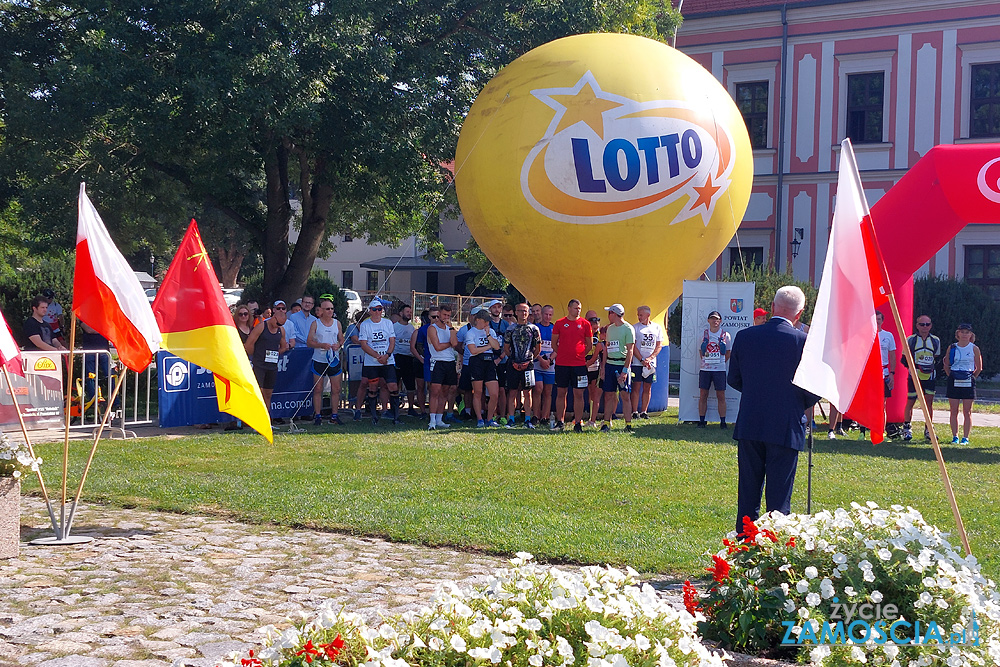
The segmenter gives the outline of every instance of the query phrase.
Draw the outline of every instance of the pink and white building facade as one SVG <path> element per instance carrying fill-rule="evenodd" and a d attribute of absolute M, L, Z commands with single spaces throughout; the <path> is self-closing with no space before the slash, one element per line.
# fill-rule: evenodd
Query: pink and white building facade
<path fill-rule="evenodd" d="M 825 257 L 835 197 L 840 141 L 851 136 L 869 203 L 873 204 L 934 144 L 1000 142 L 1000 2 L 973 2 L 962 0 L 811 0 L 777 3 L 772 0 L 686 0 L 680 5 L 684 18 L 675 45 L 714 74 L 729 91 L 745 116 L 754 149 L 754 185 L 749 206 L 737 236 L 707 273 L 713 279 L 729 272 L 741 260 L 790 267 L 796 276 L 818 283 Z M 930 260 L 920 272 L 961 278 L 980 284 L 1000 299 L 1000 219 L 996 225 L 969 225 Z"/>

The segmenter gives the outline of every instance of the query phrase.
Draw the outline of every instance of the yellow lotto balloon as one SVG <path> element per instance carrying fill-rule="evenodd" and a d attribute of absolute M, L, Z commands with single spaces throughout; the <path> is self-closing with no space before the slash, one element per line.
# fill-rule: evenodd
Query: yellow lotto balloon
<path fill-rule="evenodd" d="M 622 302 L 630 322 L 638 305 L 650 305 L 655 319 L 662 322 L 667 307 L 681 292 L 683 279 L 697 279 L 729 243 L 747 207 L 752 183 L 753 156 L 745 124 L 731 97 L 711 74 L 690 58 L 666 45 L 646 38 L 619 34 L 586 34 L 559 39 L 530 51 L 499 72 L 477 97 L 462 127 L 456 157 L 456 187 L 461 209 L 471 232 L 490 260 L 531 301 L 553 304 L 560 318 L 570 298 L 580 298 L 586 311 Z"/>

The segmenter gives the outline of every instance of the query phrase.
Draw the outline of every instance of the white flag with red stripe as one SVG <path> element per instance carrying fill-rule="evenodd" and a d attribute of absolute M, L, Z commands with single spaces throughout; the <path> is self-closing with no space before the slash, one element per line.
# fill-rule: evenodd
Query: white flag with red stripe
<path fill-rule="evenodd" d="M 146 369 L 161 344 L 161 336 L 149 302 L 136 276 L 111 239 L 98 213 L 85 192 L 85 184 L 81 183 L 79 195 L 79 211 L 74 284 L 73 310 L 77 317 L 108 339 L 116 347 L 120 360 L 129 368 L 138 372 Z"/>
<path fill-rule="evenodd" d="M 840 411 L 871 430 L 873 443 L 882 442 L 885 426 L 884 389 L 881 356 L 875 310 L 888 301 L 869 211 L 862 188 L 850 141 L 845 139 L 842 145 L 836 204 L 828 249 L 815 309 L 800 363 L 792 380 L 795 385 L 829 400 Z"/>
<path fill-rule="evenodd" d="M 14 339 L 11 330 L 2 313 L 0 313 L 0 363 L 7 368 L 9 372 L 24 376 L 19 348 Z"/>

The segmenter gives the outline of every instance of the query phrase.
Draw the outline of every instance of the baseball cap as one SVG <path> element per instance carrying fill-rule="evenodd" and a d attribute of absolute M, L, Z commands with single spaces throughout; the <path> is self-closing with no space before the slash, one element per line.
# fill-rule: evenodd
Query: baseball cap
<path fill-rule="evenodd" d="M 54 290 L 50 288 L 46 288 L 41 291 L 41 295 L 46 298 L 49 299 L 53 299 L 54 297 Z"/>
<path fill-rule="evenodd" d="M 272 307 L 275 307 L 279 305 L 285 306 L 287 305 L 285 301 L 283 300 L 278 299 L 273 302 Z"/>
<path fill-rule="evenodd" d="M 483 305 L 477 306 L 472 309 L 470 313 L 470 315 L 474 315 L 478 313 L 483 311 L 488 310 L 488 305 L 487 307 L 484 303 Z"/>
<path fill-rule="evenodd" d="M 619 316 L 623 316 L 625 311 L 622 305 L 618 303 L 615 303 L 608 307 L 604 307 L 606 311 L 613 312 Z"/>
<path fill-rule="evenodd" d="M 302 301 L 301 297 L 294 302 L 295 305 L 300 305 L 301 307 Z"/>
<path fill-rule="evenodd" d="M 714 317 L 712 316 L 717 317 L 722 320 L 722 317 L 718 310 L 713 310 L 707 315 L 707 319 Z"/>
<path fill-rule="evenodd" d="M 482 303 L 482 307 L 487 309 L 493 306 L 493 305 L 502 304 L 502 301 L 495 299 Z"/>
<path fill-rule="evenodd" d="M 754 318 L 762 316 L 767 316 L 769 312 L 762 308 L 756 308 L 754 311 L 753 316 Z"/>
<path fill-rule="evenodd" d="M 379 308 L 384 308 L 385 306 L 384 302 L 380 299 L 376 297 L 372 299 L 372 300 L 369 304 L 368 309 L 371 310 Z"/>
<path fill-rule="evenodd" d="M 969 323 L 962 323 L 956 328 L 959 330 L 966 330 L 973 331 L 973 326 Z"/>

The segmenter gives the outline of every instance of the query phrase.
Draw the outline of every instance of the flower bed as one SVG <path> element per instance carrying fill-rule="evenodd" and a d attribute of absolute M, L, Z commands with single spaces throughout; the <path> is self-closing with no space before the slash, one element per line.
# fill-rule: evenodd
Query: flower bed
<path fill-rule="evenodd" d="M 685 582 L 685 605 L 692 614 L 703 610 L 707 619 L 698 625 L 704 636 L 735 650 L 781 657 L 825 666 L 866 664 L 917 667 L 932 665 L 1000 665 L 1000 597 L 995 583 L 981 575 L 975 556 L 963 557 L 936 527 L 928 525 L 917 510 L 894 505 L 890 510 L 853 503 L 850 510 L 825 511 L 815 515 L 766 515 L 755 523 L 745 519 L 743 532 L 723 540 L 724 549 L 712 556 L 712 583 L 704 594 Z"/>
<path fill-rule="evenodd" d="M 42 463 L 42 459 L 32 457 L 30 449 L 25 443 L 11 442 L 5 433 L 0 432 L 0 477 L 11 477 L 18 479 L 25 473 L 37 471 Z"/>
<path fill-rule="evenodd" d="M 697 636 L 697 616 L 669 606 L 649 585 L 637 586 L 634 571 L 623 572 L 612 568 L 585 567 L 577 574 L 534 563 L 530 554 L 520 553 L 510 568 L 498 570 L 484 586 L 463 590 L 455 586 L 437 591 L 429 607 L 369 626 L 359 615 L 325 606 L 316 617 L 279 632 L 272 630 L 264 647 L 235 657 L 226 666 L 255 667 L 266 665 L 297 667 L 336 664 L 369 667 L 404 667 L 411 665 L 442 667 L 501 664 L 510 667 L 574 666 L 603 667 L 627 667 L 634 664 L 650 667 L 723 667 L 725 654 L 708 650 Z"/>

